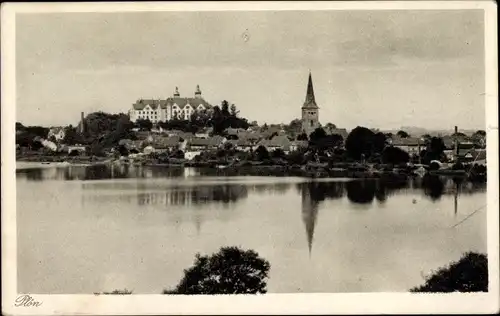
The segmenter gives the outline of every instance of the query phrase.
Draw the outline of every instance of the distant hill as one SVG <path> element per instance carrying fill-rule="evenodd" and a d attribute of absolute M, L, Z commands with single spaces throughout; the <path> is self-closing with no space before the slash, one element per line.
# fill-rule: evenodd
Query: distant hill
<path fill-rule="evenodd" d="M 382 132 L 387 133 L 391 133 L 395 134 L 396 133 L 400 130 L 402 130 L 406 132 L 412 136 L 419 137 L 423 135 L 428 134 L 432 136 L 447 135 L 453 134 L 454 132 L 454 128 L 438 130 L 436 129 L 427 129 L 418 127 L 410 126 L 402 126 L 402 127 L 398 129 L 385 130 Z M 459 127 L 458 131 L 467 135 L 471 135 L 477 131 L 478 130 L 464 129 L 460 129 Z"/>

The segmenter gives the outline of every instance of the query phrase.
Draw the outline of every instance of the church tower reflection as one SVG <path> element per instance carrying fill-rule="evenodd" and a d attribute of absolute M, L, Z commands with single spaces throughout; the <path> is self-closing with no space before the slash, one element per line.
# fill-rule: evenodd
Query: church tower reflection
<path fill-rule="evenodd" d="M 309 255 L 311 255 L 313 242 L 314 238 L 314 232 L 318 214 L 319 207 L 319 201 L 315 200 L 311 193 L 312 185 L 313 184 L 309 183 L 302 186 L 301 194 L 302 198 L 302 219 L 304 223 L 306 231 L 308 247 L 309 251 Z"/>
<path fill-rule="evenodd" d="M 458 197 L 462 182 L 463 182 L 463 178 L 461 178 L 455 177 L 457 178 L 453 178 L 454 186 L 453 190 L 454 196 L 454 214 L 456 218 L 458 211 Z"/>

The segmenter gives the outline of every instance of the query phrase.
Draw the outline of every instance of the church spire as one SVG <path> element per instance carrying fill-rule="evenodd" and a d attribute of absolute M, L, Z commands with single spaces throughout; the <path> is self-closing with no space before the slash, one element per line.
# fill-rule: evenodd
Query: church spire
<path fill-rule="evenodd" d="M 312 108 L 316 108 L 318 107 L 315 100 L 314 90 L 313 85 L 311 72 L 309 72 L 309 76 L 307 89 L 305 101 L 303 107 Z"/>

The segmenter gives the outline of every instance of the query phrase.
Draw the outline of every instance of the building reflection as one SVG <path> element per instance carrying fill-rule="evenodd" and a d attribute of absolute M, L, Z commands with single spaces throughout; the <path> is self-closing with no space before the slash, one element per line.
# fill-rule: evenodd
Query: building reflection
<path fill-rule="evenodd" d="M 55 167 L 20 169 L 15 171 L 18 177 L 24 178 L 30 181 L 53 180 L 63 180 L 67 181 L 80 180 L 124 179 L 125 178 L 169 178 L 184 177 L 186 172 L 191 172 L 188 168 L 149 167 L 130 165 L 101 165 L 91 165 L 87 166 L 83 165 L 53 166 Z"/>
<path fill-rule="evenodd" d="M 439 200 L 444 193 L 445 191 L 445 186 L 444 182 L 439 176 L 435 175 L 426 174 L 422 179 L 422 185 L 424 192 L 424 194 L 434 201 Z"/>
<path fill-rule="evenodd" d="M 350 203 L 357 204 L 369 204 L 376 200 L 383 203 L 391 196 L 402 190 L 422 190 L 426 196 L 434 200 L 441 198 L 445 194 L 454 195 L 454 212 L 457 213 L 459 195 L 465 192 L 473 193 L 485 187 L 466 182 L 462 179 L 455 179 L 449 178 L 448 180 L 435 176 L 429 175 L 420 179 L 402 178 L 396 179 L 392 178 L 368 179 L 362 179 L 343 182 L 315 182 L 301 183 L 296 186 L 297 190 L 301 195 L 302 204 L 301 209 L 302 218 L 305 228 L 309 252 L 311 254 L 313 246 L 315 226 L 317 222 L 320 204 L 325 200 L 340 199 L 346 197 Z"/>
<path fill-rule="evenodd" d="M 215 203 L 228 204 L 237 202 L 241 199 L 248 198 L 248 190 L 247 186 L 238 184 L 217 184 L 215 185 L 187 186 L 177 186 L 169 187 L 166 192 L 141 192 L 137 193 L 137 200 L 139 205 L 160 205 L 183 206 L 193 206 L 211 203 Z"/>
<path fill-rule="evenodd" d="M 314 238 L 314 233 L 318 215 L 320 203 L 328 199 L 341 199 L 344 195 L 344 183 L 340 182 L 308 182 L 306 183 L 301 183 L 297 185 L 297 189 L 301 192 L 301 206 L 302 219 L 305 226 L 309 254 L 311 256 Z"/>
<path fill-rule="evenodd" d="M 376 187 L 376 180 L 353 180 L 355 181 L 350 181 L 346 183 L 347 197 L 351 203 L 360 204 L 367 204 L 372 203 L 375 197 Z"/>
<path fill-rule="evenodd" d="M 411 179 L 406 177 L 382 176 L 381 178 L 375 181 L 375 192 L 374 197 L 377 201 L 382 203 L 386 202 L 387 198 L 393 195 L 402 190 L 407 190 L 412 187 L 412 183 Z"/>
<path fill-rule="evenodd" d="M 350 203 L 368 205 L 375 200 L 381 203 L 386 202 L 389 197 L 401 190 L 421 190 L 425 196 L 434 201 L 440 200 L 443 195 L 454 195 L 458 210 L 458 200 L 460 195 L 486 191 L 486 183 L 468 182 L 461 178 L 445 177 L 429 174 L 422 177 L 411 178 L 388 175 L 378 179 L 360 179 L 344 182 L 313 182 L 303 183 L 296 186 L 298 193 L 303 194 L 307 190 L 311 201 L 321 202 L 326 199 L 341 198 L 346 197 Z M 205 169 L 183 168 L 171 168 L 163 166 L 105 165 L 97 165 L 87 166 L 81 165 L 55 166 L 15 170 L 17 178 L 30 181 L 61 180 L 69 181 L 76 180 L 89 180 L 138 178 L 142 179 L 155 178 L 176 179 L 174 178 L 208 179 L 200 175 L 216 171 L 202 171 Z M 137 194 L 137 200 L 140 205 L 153 204 L 178 205 L 195 205 L 214 202 L 225 204 L 229 204 L 247 197 L 250 191 L 259 194 L 286 194 L 293 185 L 287 182 L 267 183 L 232 183 L 224 177 L 223 184 L 196 186 L 180 186 L 168 187 L 166 192 L 147 192 L 148 187 L 138 188 L 141 192 Z M 119 189 L 120 182 L 116 182 L 115 189 Z"/>

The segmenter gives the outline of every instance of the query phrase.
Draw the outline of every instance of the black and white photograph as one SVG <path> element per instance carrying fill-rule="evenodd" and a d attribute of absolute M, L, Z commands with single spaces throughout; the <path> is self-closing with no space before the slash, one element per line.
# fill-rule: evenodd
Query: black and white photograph
<path fill-rule="evenodd" d="M 10 315 L 160 313 L 258 313 L 307 313 L 328 312 L 359 313 L 414 313 L 498 312 L 498 121 L 496 4 L 492 2 L 350 2 L 273 2 L 185 3 L 8 3 L 2 6 L 2 185 L 2 293 L 2 312 Z M 195 301 L 224 299 L 225 309 L 211 303 L 197 308 Z"/>

